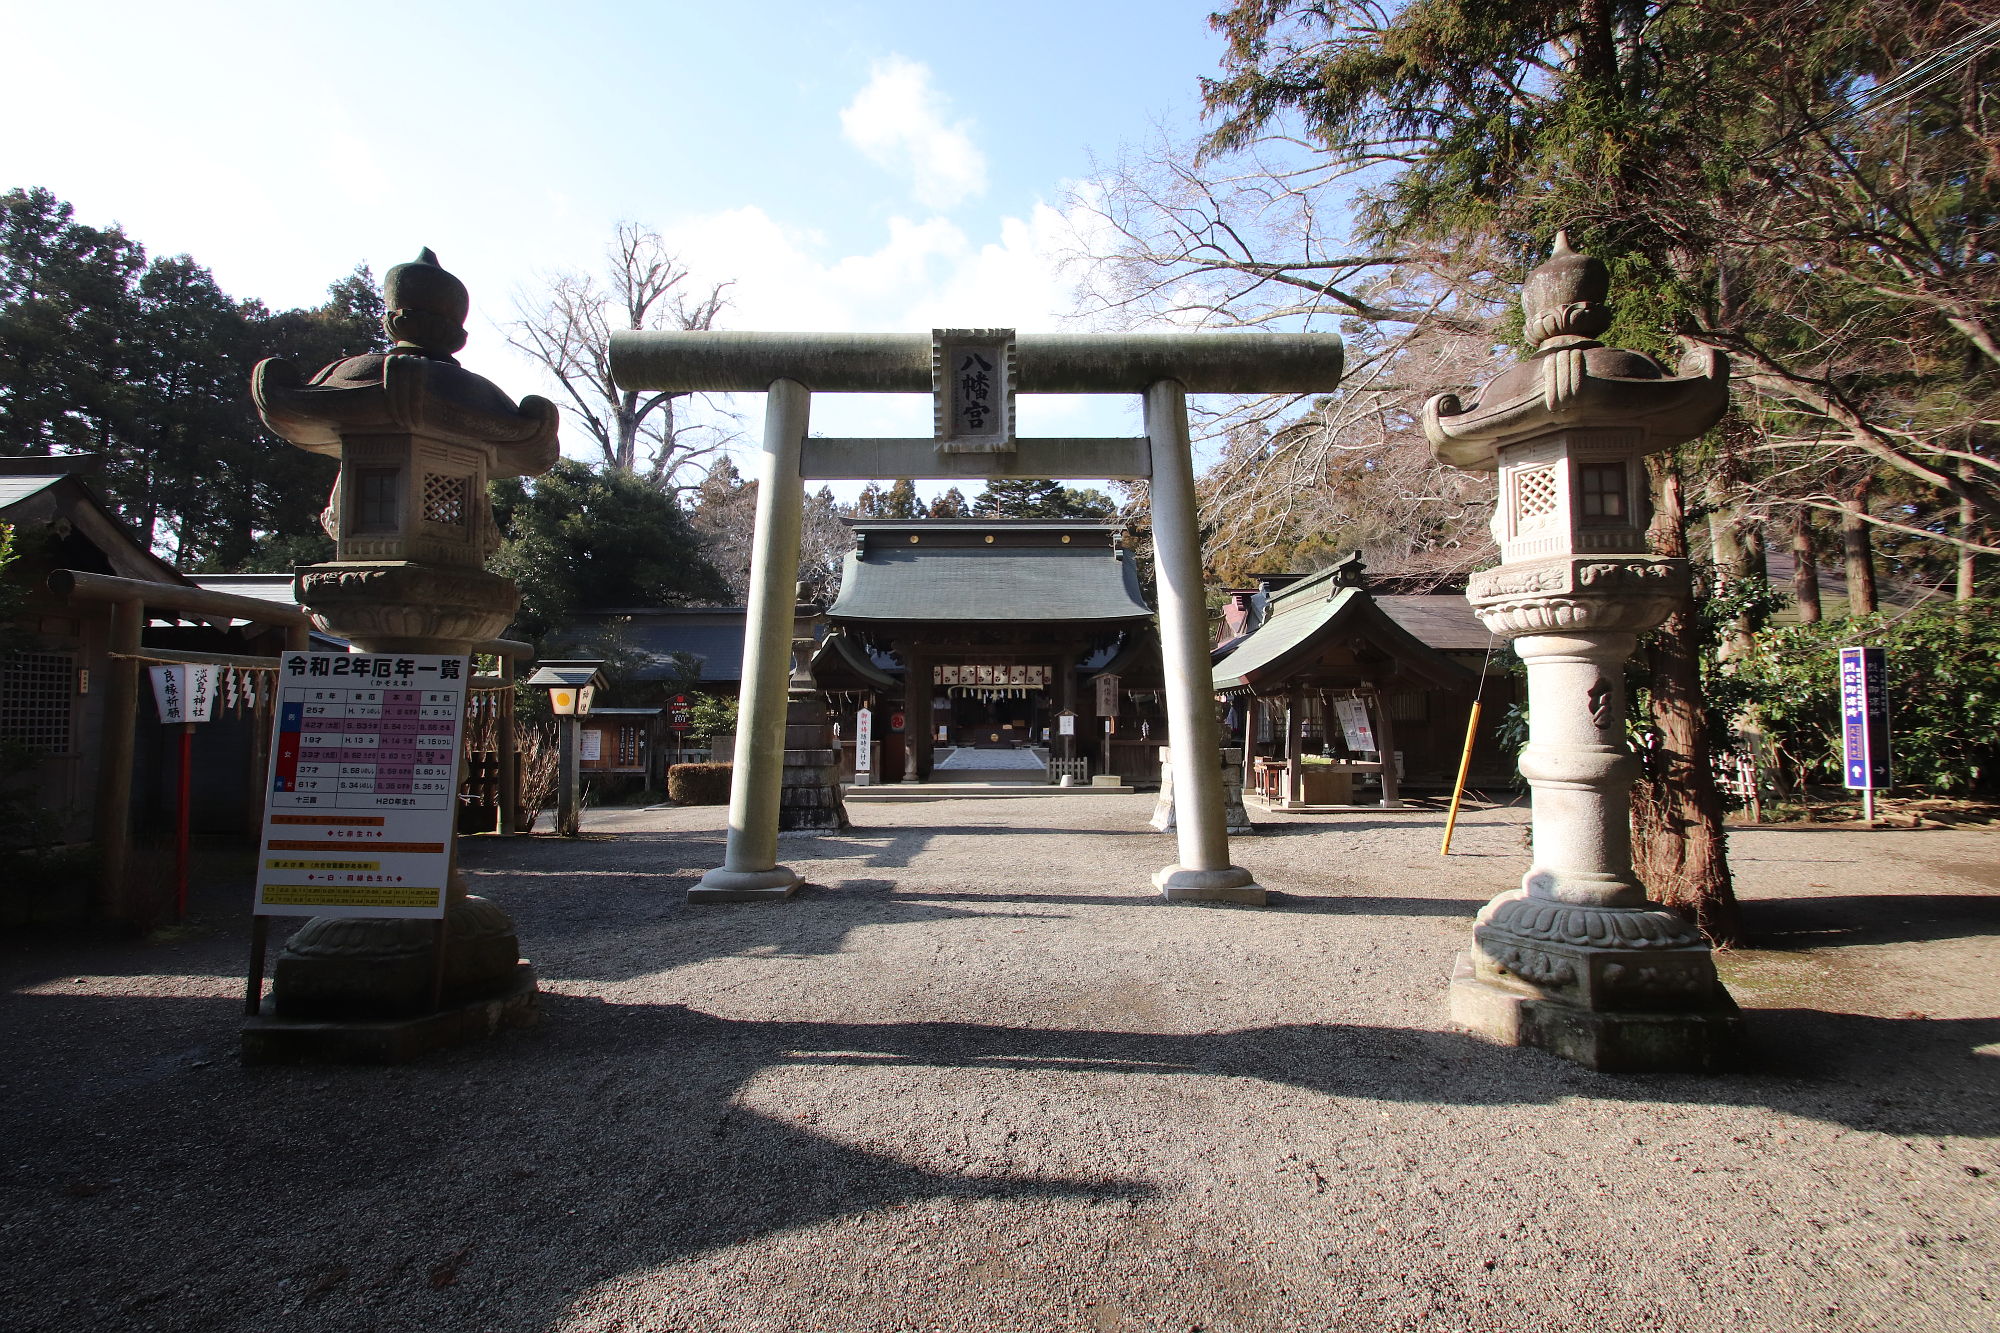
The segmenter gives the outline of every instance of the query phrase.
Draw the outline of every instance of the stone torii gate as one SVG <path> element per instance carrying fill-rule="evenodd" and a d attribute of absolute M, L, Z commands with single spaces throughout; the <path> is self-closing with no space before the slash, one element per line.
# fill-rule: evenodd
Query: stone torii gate
<path fill-rule="evenodd" d="M 1231 863 L 1225 819 L 1186 404 L 1187 393 L 1327 392 L 1336 387 L 1342 367 L 1342 342 L 1327 334 L 1020 335 L 997 328 L 910 334 L 623 332 L 612 335 L 610 365 L 620 388 L 650 392 L 764 392 L 766 402 L 736 755 L 724 863 L 688 892 L 690 901 L 738 901 L 792 896 L 802 877 L 776 860 L 794 602 L 805 483 L 834 480 L 1031 478 L 1147 480 L 1150 488 L 1177 819 L 1178 860 L 1152 877 L 1164 898 L 1262 904 L 1266 895 L 1248 871 Z M 1125 393 L 1143 395 L 1145 436 L 1137 438 L 1018 438 L 1013 427 L 1016 393 Z M 813 392 L 933 393 L 937 426 L 933 439 L 806 438 Z"/>

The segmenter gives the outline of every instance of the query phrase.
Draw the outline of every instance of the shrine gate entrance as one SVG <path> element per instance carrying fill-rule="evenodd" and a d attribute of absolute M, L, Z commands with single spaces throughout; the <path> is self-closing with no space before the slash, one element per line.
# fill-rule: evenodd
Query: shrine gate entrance
<path fill-rule="evenodd" d="M 690 902 L 791 896 L 802 877 L 776 860 L 796 582 L 805 485 L 834 480 L 1114 479 L 1149 482 L 1162 658 L 1177 808 L 1177 861 L 1152 877 L 1166 899 L 1264 903 L 1265 894 L 1248 871 L 1231 863 L 1226 827 L 1186 400 L 1187 393 L 1327 392 L 1336 387 L 1342 366 L 1341 340 L 1326 334 L 1017 335 L 1011 330 L 971 329 L 921 335 L 676 332 L 614 333 L 610 364 L 620 387 L 647 392 L 764 392 L 766 401 L 735 764 L 724 863 L 689 891 Z M 1014 431 L 1016 393 L 1130 393 L 1143 397 L 1145 434 L 1136 438 L 1021 438 Z M 932 438 L 806 438 L 814 392 L 927 392 L 933 395 L 935 432 Z"/>

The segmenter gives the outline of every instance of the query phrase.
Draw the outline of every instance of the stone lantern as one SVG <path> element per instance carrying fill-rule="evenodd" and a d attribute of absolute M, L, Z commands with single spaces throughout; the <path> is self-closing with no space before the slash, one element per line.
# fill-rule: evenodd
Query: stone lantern
<path fill-rule="evenodd" d="M 493 382 L 460 367 L 452 355 L 466 342 L 467 289 L 425 248 L 417 261 L 392 267 L 385 279 L 385 329 L 396 342 L 389 351 L 344 358 L 303 383 L 288 363 L 267 359 L 255 369 L 251 392 L 264 421 L 276 434 L 303 448 L 337 458 L 342 467 L 321 524 L 337 545 L 335 561 L 299 569 L 297 590 L 318 624 L 371 652 L 464 653 L 503 630 L 519 606 L 513 581 L 482 569 L 500 542 L 485 491 L 488 480 L 544 473 L 557 459 L 558 408 L 534 395 L 516 405 Z"/>
<path fill-rule="evenodd" d="M 460 367 L 452 355 L 466 344 L 467 289 L 426 248 L 416 261 L 395 266 L 386 276 L 384 328 L 395 344 L 386 352 L 344 357 L 305 381 L 287 362 L 265 359 L 253 371 L 252 396 L 266 426 L 294 445 L 338 459 L 341 469 L 321 522 L 337 546 L 334 560 L 297 569 L 294 591 L 317 625 L 370 653 L 468 654 L 508 626 L 520 603 L 514 581 L 482 568 L 500 542 L 485 489 L 492 478 L 540 475 L 558 459 L 558 409 L 546 399 L 528 396 L 518 406 L 492 382 Z M 433 925 L 428 921 L 322 917 L 310 919 L 289 941 L 274 970 L 273 995 L 279 1016 L 358 1020 L 411 1015 L 428 1007 Z M 513 924 L 493 903 L 468 896 L 454 854 L 448 892 L 445 991 L 448 1000 L 485 996 L 514 983 L 519 954 Z"/>
<path fill-rule="evenodd" d="M 1728 402 L 1727 361 L 1714 351 L 1694 350 L 1673 374 L 1652 358 L 1596 341 L 1610 325 L 1607 270 L 1600 261 L 1575 253 L 1559 233 L 1552 257 L 1529 277 L 1522 298 L 1532 355 L 1483 386 L 1471 403 L 1443 393 L 1425 405 L 1425 427 L 1436 457 L 1456 467 L 1500 473 L 1494 528 L 1503 563 L 1472 577 L 1467 594 L 1483 624 L 1512 643 L 1528 672 L 1530 738 L 1519 765 L 1533 792 L 1533 863 L 1521 882 L 1479 912 L 1472 946 L 1452 981 L 1453 1020 L 1503 1042 L 1541 1046 L 1595 1068 L 1629 1070 L 1710 1068 L 1736 1033 L 1738 1018 L 1700 934 L 1680 916 L 1648 900 L 1631 867 L 1629 790 L 1638 768 L 1625 743 L 1624 668 L 1640 634 L 1659 625 L 1686 594 L 1686 562 L 1650 554 L 1645 456 L 1701 434 L 1720 420 Z"/>

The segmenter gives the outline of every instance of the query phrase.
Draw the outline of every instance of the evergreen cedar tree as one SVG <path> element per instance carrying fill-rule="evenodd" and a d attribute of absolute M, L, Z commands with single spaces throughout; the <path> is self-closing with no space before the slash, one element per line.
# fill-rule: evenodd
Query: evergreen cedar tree
<path fill-rule="evenodd" d="M 971 516 L 978 517 L 1045 519 L 1110 519 L 1118 513 L 1115 504 L 1100 492 L 1069 487 L 1052 480 L 1024 479 L 994 479 L 972 503 Z"/>
<path fill-rule="evenodd" d="M 1247 146 L 1281 120 L 1299 121 L 1329 159 L 1384 167 L 1384 183 L 1362 202 L 1358 229 L 1374 246 L 1500 244 L 1524 270 L 1559 225 L 1574 229 L 1582 246 L 1611 264 L 1619 318 L 1607 340 L 1662 353 L 1676 324 L 1700 318 L 1707 252 L 1685 261 L 1690 232 L 1666 200 L 1713 197 L 1704 179 L 1752 127 L 1757 99 L 1745 97 L 1737 110 L 1716 99 L 1769 78 L 1766 44 L 1737 18 L 1726 33 L 1714 26 L 1724 7 L 1697 4 L 1654 11 L 1601 0 L 1495 7 L 1472 0 L 1423 0 L 1382 16 L 1363 4 L 1244 0 L 1211 20 L 1229 41 L 1224 77 L 1205 84 L 1205 104 L 1218 121 L 1207 146 L 1213 154 Z M 1718 943 L 1740 936 L 1709 755 L 1709 730 L 1690 608 L 1682 608 L 1653 639 L 1648 694 L 1658 744 L 1635 799 L 1637 860 L 1652 896 L 1691 912 Z M 1656 468 L 1655 548 L 1668 555 L 1687 554 L 1686 510 L 1676 463 Z"/>
<path fill-rule="evenodd" d="M 1273 131 L 1302 132 L 1328 166 L 1373 168 L 1375 185 L 1357 200 L 1355 250 L 1357 272 L 1394 275 L 1410 256 L 1488 256 L 1517 283 L 1560 226 L 1612 268 L 1617 320 L 1605 340 L 1671 358 L 1681 335 L 1731 353 L 1739 372 L 1738 411 L 1709 437 L 1655 462 L 1656 550 L 1687 556 L 1690 512 L 1717 508 L 1715 547 L 1750 566 L 1757 526 L 1734 507 L 1798 514 L 1796 547 L 1811 567 L 1813 514 L 1841 508 L 1855 587 L 1870 575 L 1869 531 L 1901 538 L 1899 558 L 1919 570 L 1956 557 L 1967 593 L 1976 581 L 1944 542 L 1990 544 L 1982 529 L 2000 514 L 1992 420 L 2000 416 L 2000 295 L 1993 263 L 2000 129 L 1993 122 L 1990 7 L 1891 0 L 1704 0 L 1662 7 L 1599 0 L 1495 6 L 1474 0 L 1419 0 L 1385 10 L 1363 3 L 1243 0 L 1211 19 L 1229 43 L 1223 72 L 1203 88 L 1214 125 L 1204 155 L 1220 159 Z M 1739 936 L 1708 749 L 1722 729 L 1704 697 L 1704 673 L 1720 687 L 1696 607 L 1688 606 L 1650 638 L 1639 695 L 1655 736 L 1635 799 L 1639 868 L 1654 896 L 1689 911 L 1718 943 Z M 1364 297 L 1327 288 L 1322 303 L 1364 321 L 1384 317 Z M 1265 276 L 1310 287 L 1325 276 L 1278 261 Z M 1471 311 L 1485 293 L 1470 285 L 1453 293 Z"/>
<path fill-rule="evenodd" d="M 504 544 L 490 567 L 517 580 L 523 600 L 515 631 L 536 641 L 569 624 L 579 609 L 609 606 L 680 606 L 725 603 L 730 599 L 729 585 L 709 561 L 689 516 L 672 497 L 630 472 L 594 468 L 573 459 L 561 459 L 546 475 L 530 480 L 515 478 L 492 482 L 490 489 Z"/>
<path fill-rule="evenodd" d="M 114 511 L 148 543 L 189 571 L 277 571 L 332 555 L 317 520 L 337 470 L 332 461 L 276 441 L 264 431 L 248 398 L 249 373 L 257 360 L 279 355 L 310 372 L 344 356 L 382 348 L 380 291 L 365 267 L 332 284 L 319 307 L 279 312 L 223 294 L 209 271 L 187 255 L 153 259 L 118 227 L 98 228 L 77 221 L 71 206 L 38 187 L 0 194 L 0 451 L 21 456 L 85 452 L 105 455 L 102 483 Z"/>

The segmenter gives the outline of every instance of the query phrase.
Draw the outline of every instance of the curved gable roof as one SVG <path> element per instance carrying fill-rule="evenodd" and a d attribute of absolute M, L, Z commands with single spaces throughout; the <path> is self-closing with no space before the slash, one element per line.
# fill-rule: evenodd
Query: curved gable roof
<path fill-rule="evenodd" d="M 955 523 L 880 528 L 845 561 L 839 595 L 827 613 L 833 623 L 1135 622 L 1151 619 L 1152 611 L 1143 598 L 1133 558 L 1110 542 L 1105 525 Z M 990 527 L 1003 541 L 989 546 L 981 531 Z M 924 541 L 925 536 L 950 537 L 949 541 Z"/>
<path fill-rule="evenodd" d="M 1324 650 L 1361 639 L 1373 645 L 1411 674 L 1448 688 L 1470 687 L 1475 675 L 1409 633 L 1378 606 L 1364 588 L 1348 586 L 1328 588 L 1325 581 L 1315 579 L 1294 586 L 1273 597 L 1268 619 L 1217 665 L 1213 687 L 1219 692 L 1253 691 L 1273 687 L 1308 668 Z"/>

